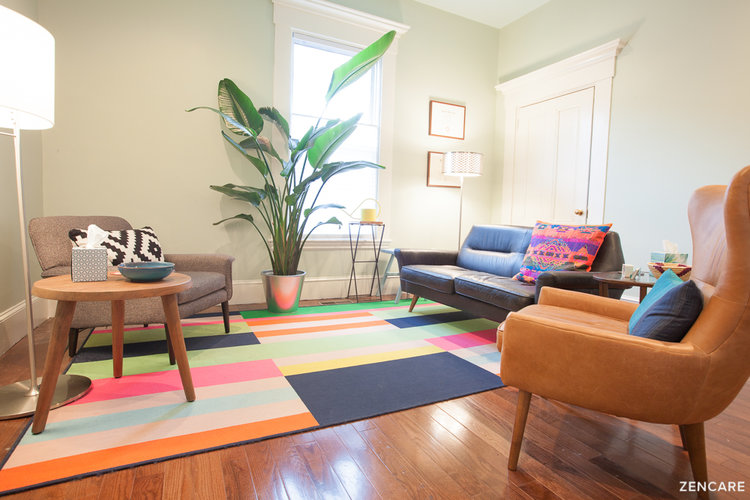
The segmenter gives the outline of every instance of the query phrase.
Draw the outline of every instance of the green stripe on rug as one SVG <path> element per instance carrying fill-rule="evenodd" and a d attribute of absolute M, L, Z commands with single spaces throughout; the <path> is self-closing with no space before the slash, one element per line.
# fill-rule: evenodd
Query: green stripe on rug
<path fill-rule="evenodd" d="M 282 316 L 292 316 L 302 314 L 313 314 L 372 309 L 392 307 L 408 307 L 410 301 L 403 301 L 403 303 L 396 304 L 392 301 L 378 301 L 376 302 L 367 302 L 347 304 L 340 304 L 302 307 L 296 311 L 287 313 L 282 313 L 272 312 L 268 310 L 261 310 L 245 311 L 241 312 L 242 318 L 249 319 Z M 428 304 L 434 302 L 420 298 L 417 303 L 420 304 Z"/>

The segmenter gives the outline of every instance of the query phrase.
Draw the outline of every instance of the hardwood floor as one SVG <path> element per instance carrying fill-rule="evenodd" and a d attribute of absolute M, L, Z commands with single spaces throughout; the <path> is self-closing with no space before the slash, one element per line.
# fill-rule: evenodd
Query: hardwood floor
<path fill-rule="evenodd" d="M 692 480 L 688 458 L 681 446 L 678 428 L 621 419 L 533 396 L 517 472 L 507 471 L 507 459 L 518 391 L 508 387 L 352 423 L 99 475 L 11 495 L 10 499 L 156 499 L 267 498 L 278 499 L 321 498 L 437 498 L 596 499 L 696 498 L 696 493 L 680 492 L 681 482 Z M 750 382 L 725 412 L 706 424 L 709 479 L 718 483 L 743 482 L 745 492 L 714 492 L 711 498 L 750 498 Z M 0 386 L 29 376 L 25 339 L 0 358 Z M 0 421 L 0 443 L 4 458 L 24 427 L 27 419 Z M 51 321 L 37 328 L 37 364 L 43 366 Z"/>

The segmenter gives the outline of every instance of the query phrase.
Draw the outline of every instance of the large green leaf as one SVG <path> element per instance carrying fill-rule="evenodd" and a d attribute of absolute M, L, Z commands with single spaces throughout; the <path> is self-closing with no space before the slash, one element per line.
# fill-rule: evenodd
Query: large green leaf
<path fill-rule="evenodd" d="M 330 101 L 336 93 L 347 86 L 353 83 L 368 71 L 385 53 L 390 46 L 396 34 L 396 31 L 390 31 L 372 44 L 353 56 L 350 60 L 334 70 L 328 90 L 325 97 L 326 101 Z"/>
<path fill-rule="evenodd" d="M 311 214 L 321 209 L 327 209 L 331 208 L 336 209 L 343 209 L 346 207 L 339 204 L 329 203 L 327 204 L 323 204 L 317 205 L 311 208 L 305 209 L 303 213 L 306 218 Z"/>
<path fill-rule="evenodd" d="M 247 202 L 256 207 L 258 207 L 266 197 L 266 193 L 265 190 L 248 186 L 240 186 L 229 183 L 222 186 L 211 185 L 210 188 L 234 199 Z"/>
<path fill-rule="evenodd" d="M 258 110 L 259 113 L 267 118 L 274 123 L 277 127 L 284 135 L 284 139 L 285 143 L 289 138 L 290 134 L 289 126 L 287 121 L 276 108 L 272 107 L 262 107 Z"/>
<path fill-rule="evenodd" d="M 252 137 L 245 139 L 239 143 L 243 148 L 251 150 L 259 150 L 269 154 L 283 164 L 283 161 L 268 138 L 260 136 L 258 137 Z"/>
<path fill-rule="evenodd" d="M 242 153 L 245 158 L 249 160 L 264 177 L 269 173 L 269 169 L 267 164 L 260 158 L 253 156 L 247 152 L 244 148 L 231 137 L 222 130 L 222 136 L 236 149 Z"/>
<path fill-rule="evenodd" d="M 251 130 L 255 136 L 259 135 L 263 128 L 263 117 L 256 109 L 250 98 L 240 90 L 232 80 L 225 78 L 219 82 L 218 89 L 218 101 L 219 109 L 226 115 L 230 116 L 246 128 Z M 227 126 L 232 132 L 245 135 L 242 130 L 234 126 L 231 122 L 227 121 Z"/>
<path fill-rule="evenodd" d="M 241 220 L 245 220 L 251 223 L 255 222 L 254 221 L 253 216 L 249 214 L 237 214 L 237 215 L 223 219 L 212 224 L 214 225 L 218 225 L 222 223 L 227 221 L 236 219 Z"/>
<path fill-rule="evenodd" d="M 355 130 L 358 122 L 362 115 L 361 112 L 350 119 L 337 124 L 315 138 L 312 146 L 308 152 L 308 159 L 311 165 L 316 169 L 323 165 L 336 150 Z"/>
<path fill-rule="evenodd" d="M 386 167 L 367 161 L 352 161 L 348 162 L 336 162 L 324 165 L 320 170 L 320 176 L 325 183 L 333 176 L 345 171 L 354 170 L 362 168 L 376 168 L 383 169 Z"/>

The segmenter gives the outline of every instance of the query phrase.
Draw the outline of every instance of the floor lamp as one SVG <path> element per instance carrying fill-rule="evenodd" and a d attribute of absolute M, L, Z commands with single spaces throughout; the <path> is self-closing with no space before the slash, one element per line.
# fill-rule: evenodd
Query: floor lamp
<path fill-rule="evenodd" d="M 11 133 L 0 131 L 0 135 L 13 137 L 19 218 L 25 290 L 26 325 L 31 379 L 0 387 L 0 420 L 29 415 L 35 411 L 38 393 L 33 336 L 33 322 L 30 275 L 28 260 L 26 226 L 23 198 L 20 141 L 20 130 L 39 130 L 51 128 L 54 123 L 54 39 L 48 31 L 33 21 L 5 7 L 0 6 L 0 129 L 12 129 Z M 91 386 L 89 378 L 73 375 L 63 375 L 57 383 L 52 407 L 60 406 L 80 396 Z"/>
<path fill-rule="evenodd" d="M 443 174 L 450 176 L 458 176 L 460 179 L 460 194 L 459 217 L 458 248 L 460 251 L 461 243 L 462 214 L 463 198 L 463 187 L 464 177 L 473 177 L 481 175 L 481 165 L 482 153 L 459 151 L 445 152 L 443 164 Z"/>

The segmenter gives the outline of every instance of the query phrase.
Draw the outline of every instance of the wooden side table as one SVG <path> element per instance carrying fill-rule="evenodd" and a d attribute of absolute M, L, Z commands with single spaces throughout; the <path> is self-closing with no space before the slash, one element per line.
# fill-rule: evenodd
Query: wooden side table
<path fill-rule="evenodd" d="M 37 434 L 42 432 L 45 428 L 51 401 L 67 344 L 67 338 L 77 301 L 111 301 L 112 313 L 112 344 L 114 377 L 122 376 L 124 318 L 124 300 L 140 298 L 161 297 L 168 328 L 168 333 L 177 363 L 187 401 L 195 401 L 195 392 L 190 371 L 181 325 L 176 294 L 191 287 L 191 277 L 174 272 L 162 280 L 142 283 L 132 282 L 119 275 L 110 274 L 106 281 L 94 282 L 72 282 L 70 276 L 59 276 L 43 279 L 34 283 L 32 290 L 33 295 L 43 298 L 57 300 L 57 304 L 53 328 L 50 338 L 41 386 L 33 421 L 32 433 Z"/>
<path fill-rule="evenodd" d="M 657 279 L 649 274 L 636 277 L 635 279 L 623 278 L 621 272 L 616 271 L 610 272 L 593 273 L 593 277 L 595 281 L 599 282 L 599 291 L 601 296 L 608 297 L 610 287 L 618 289 L 628 289 L 638 285 L 639 288 L 639 302 L 642 302 L 646 295 L 649 288 L 652 288 Z"/>

